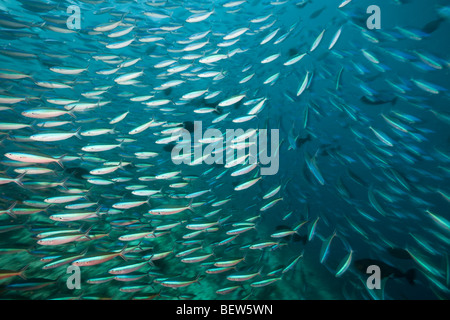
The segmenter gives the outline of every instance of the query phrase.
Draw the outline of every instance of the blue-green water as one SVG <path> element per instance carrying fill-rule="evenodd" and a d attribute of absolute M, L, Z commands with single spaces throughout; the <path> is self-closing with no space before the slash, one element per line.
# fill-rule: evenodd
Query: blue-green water
<path fill-rule="evenodd" d="M 445 1 L 205 1 L 22 1 L 0 1 L 0 153 L 0 298 L 5 299 L 371 299 L 448 299 L 450 278 L 449 144 L 449 28 L 450 8 Z M 250 151 L 244 163 L 209 163 L 204 148 Z M 255 144 L 243 138 L 233 147 L 224 144 L 227 130 L 248 130 Z M 369 265 L 379 266 L 381 289 L 368 289 Z M 380 29 L 369 29 L 367 8 L 375 4 L 379 9 Z M 178 163 L 172 152 L 176 146 L 185 146 L 185 163 Z M 216 129 L 216 139 L 197 139 L 209 129 Z M 269 130 L 268 146 L 260 142 L 265 130 Z M 190 144 L 177 144 L 192 132 Z M 260 160 L 266 150 L 271 163 Z M 256 145 L 258 154 L 250 152 Z"/>

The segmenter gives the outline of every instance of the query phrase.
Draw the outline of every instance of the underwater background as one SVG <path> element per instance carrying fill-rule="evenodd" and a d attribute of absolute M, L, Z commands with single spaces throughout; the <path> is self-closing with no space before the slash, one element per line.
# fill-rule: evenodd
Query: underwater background
<path fill-rule="evenodd" d="M 449 31 L 450 7 L 447 1 L 394 0 L 376 1 L 293 0 L 277 1 L 20 1 L 0 1 L 0 299 L 247 299 L 320 300 L 339 299 L 448 299 L 450 295 L 450 190 Z M 191 164 L 175 164 L 172 153 L 182 132 L 195 133 L 197 120 L 204 130 L 250 129 L 254 138 L 262 129 L 279 130 L 279 146 L 270 147 L 273 130 L 266 150 L 279 165 L 275 174 L 262 174 L 262 169 L 271 165 L 252 162 L 208 164 L 188 154 Z M 380 268 L 379 289 L 368 288 L 368 266 Z M 187 149 L 217 143 L 212 139 L 192 142 Z M 236 148 L 249 148 L 244 135 Z M 81 281 L 75 288 L 71 285 L 79 273 Z M 379 10 L 366 12 L 374 4 Z M 379 28 L 368 27 L 378 21 Z"/>

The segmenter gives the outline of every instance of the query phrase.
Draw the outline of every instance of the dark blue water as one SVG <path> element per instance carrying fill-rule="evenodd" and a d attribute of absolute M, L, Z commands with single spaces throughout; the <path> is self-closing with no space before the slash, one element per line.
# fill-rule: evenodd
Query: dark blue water
<path fill-rule="evenodd" d="M 448 134 L 449 10 L 447 1 L 352 1 L 339 9 L 340 1 L 249 1 L 241 3 L 209 1 L 130 1 L 64 2 L 9 1 L 0 3 L 0 64 L 1 214 L 0 297 L 7 299 L 102 298 L 121 299 L 205 299 L 447 299 L 449 295 L 449 187 L 450 138 Z M 235 177 L 232 172 L 251 163 L 229 168 L 224 164 L 177 165 L 170 154 L 178 140 L 162 144 L 160 139 L 171 136 L 165 130 L 177 128 L 187 134 L 195 121 L 201 122 L 203 132 L 213 128 L 224 134 L 229 129 L 279 130 L 279 151 L 267 147 L 279 163 L 277 171 L 270 175 L 262 174 L 263 163 L 246 173 Z M 79 290 L 68 288 L 67 266 L 116 253 L 109 261 L 80 267 L 81 281 Z M 65 244 L 48 245 L 38 241 L 42 232 L 57 232 L 63 236 L 80 235 Z M 135 279 L 114 278 L 111 269 L 147 260 L 151 262 L 130 273 Z M 381 29 L 369 30 L 366 24 L 370 4 L 380 8 Z M 368 289 L 368 265 L 381 267 L 381 289 Z M 79 7 L 80 28 L 68 29 L 66 8 L 71 4 Z M 212 274 L 213 264 L 246 257 L 232 269 Z M 55 214 L 88 213 L 92 215 L 70 221 L 57 221 Z M 264 107 L 249 121 L 237 122 L 264 98 Z M 191 224 L 215 223 L 188 240 Z M 220 245 L 238 227 L 250 228 L 226 244 Z M 203 21 L 189 23 L 188 16 L 211 12 Z M 184 209 L 168 215 L 152 214 L 154 209 Z M 125 242 L 123 236 L 147 232 L 149 236 Z M 169 281 L 192 281 L 175 290 L 169 286 Z M 182 258 L 210 255 L 200 262 L 188 263 Z M 111 145 L 111 150 L 86 150 L 87 146 Z M 206 64 L 202 58 L 223 54 L 220 60 Z M 134 190 L 156 190 L 151 196 L 138 196 Z M 95 169 L 116 166 L 111 172 L 100 176 Z M 229 280 L 235 275 L 255 275 L 244 281 Z M 204 90 L 194 99 L 182 99 L 186 94 Z M 303 53 L 302 60 L 287 66 L 286 62 Z M 200 49 L 189 51 L 186 45 L 203 43 Z M 72 257 L 53 269 L 47 264 Z M 253 185 L 240 191 L 238 185 L 255 180 Z M 230 294 L 222 295 L 220 289 L 237 286 Z M 173 223 L 180 224 L 162 231 L 156 227 Z M 198 250 L 184 257 L 179 254 L 192 247 Z M 259 250 L 251 247 L 265 242 L 274 242 Z M 190 202 L 190 193 L 207 191 Z M 340 28 L 340 37 L 330 50 L 330 44 Z M 246 28 L 239 37 L 229 34 L 240 28 Z M 174 178 L 165 179 L 158 175 L 174 172 Z M 53 141 L 43 141 L 45 133 L 53 134 Z M 174 60 L 162 69 L 156 64 L 170 60 Z M 55 198 L 80 194 L 80 199 Z M 60 115 L 51 115 L 47 109 L 63 111 Z M 260 62 L 271 55 L 275 59 L 267 64 Z M 175 66 L 186 66 L 182 71 L 169 71 Z M 93 136 L 89 130 L 108 129 Z M 234 104 L 229 98 L 246 95 Z M 292 232 L 284 237 L 275 237 L 281 231 Z M 92 203 L 81 209 L 70 205 Z M 217 72 L 209 78 L 201 75 L 206 72 Z M 279 191 L 269 198 L 268 193 L 278 187 Z M 38 116 L 30 116 L 28 110 L 37 110 Z M 216 117 L 229 113 L 222 122 Z M 128 74 L 128 82 L 117 78 Z M 141 152 L 155 153 L 142 158 Z M 126 113 L 124 120 L 113 121 Z M 265 148 L 258 143 L 258 153 Z M 118 255 L 123 250 L 126 261 Z M 265 38 L 276 31 L 272 39 Z"/>

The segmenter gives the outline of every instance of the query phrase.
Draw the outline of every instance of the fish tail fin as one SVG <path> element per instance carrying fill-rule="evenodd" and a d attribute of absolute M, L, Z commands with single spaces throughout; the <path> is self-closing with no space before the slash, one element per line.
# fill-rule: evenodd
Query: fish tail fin
<path fill-rule="evenodd" d="M 84 234 L 84 235 L 87 239 L 92 240 L 92 238 L 90 238 L 89 233 L 93 227 L 94 226 L 90 226 Z"/>
<path fill-rule="evenodd" d="M 415 284 L 414 281 L 416 276 L 416 272 L 415 269 L 412 268 L 407 271 L 406 272 L 404 275 L 407 280 L 409 284 L 413 285 Z"/>
<path fill-rule="evenodd" d="M 56 161 L 61 168 L 64 169 L 64 166 L 62 162 L 63 158 L 68 154 L 65 154 L 63 155 L 56 160 L 58 161 Z"/>
<path fill-rule="evenodd" d="M 112 238 L 111 236 L 111 232 L 114 230 L 111 228 L 106 235 L 106 238 L 107 236 L 110 240 L 114 240 L 113 236 Z"/>
<path fill-rule="evenodd" d="M 122 24 L 125 17 L 128 13 L 129 12 L 124 12 L 121 17 L 120 19 L 121 23 Z"/>
<path fill-rule="evenodd" d="M 21 187 L 25 187 L 24 186 L 22 182 L 23 177 L 26 175 L 27 171 L 26 171 L 22 173 L 15 179 L 14 178 L 14 182 Z"/>
<path fill-rule="evenodd" d="M 147 261 L 147 262 L 151 267 L 155 267 L 155 265 L 152 260 L 152 257 L 150 257 Z M 150 269 L 149 273 L 151 271 Z"/>
<path fill-rule="evenodd" d="M 16 215 L 14 214 L 12 210 L 13 210 L 13 208 L 17 205 L 18 201 L 15 201 L 6 211 L 6 212 L 11 218 L 16 219 Z"/>
<path fill-rule="evenodd" d="M 36 244 L 33 244 L 33 245 L 25 250 L 29 255 L 33 255 L 32 251 L 35 249 L 36 249 Z"/>
<path fill-rule="evenodd" d="M 151 198 L 151 196 L 148 196 L 147 201 L 146 199 L 146 204 L 150 207 L 148 208 L 152 208 L 152 206 L 150 202 Z"/>
<path fill-rule="evenodd" d="M 203 276 L 200 272 L 196 275 L 194 282 L 198 284 L 196 285 L 200 285 L 199 281 L 200 282 L 204 277 L 204 274 Z"/>
<path fill-rule="evenodd" d="M 257 230 L 257 225 L 258 227 L 261 221 L 261 214 L 257 215 L 259 216 L 258 221 L 254 224 L 255 225 L 251 227 L 256 230 Z"/>
<path fill-rule="evenodd" d="M 78 139 L 82 140 L 82 136 L 79 134 L 82 127 L 80 127 L 76 130 L 75 135 Z"/>
<path fill-rule="evenodd" d="M 193 206 L 192 208 L 193 199 L 194 198 L 192 198 L 189 203 L 188 207 L 187 207 L 191 212 L 195 213 Z"/>
<path fill-rule="evenodd" d="M 99 215 L 101 208 L 102 210 L 102 205 L 98 205 L 97 210 L 96 208 L 95 215 L 96 213 L 97 217 L 100 217 L 100 213 Z"/>
<path fill-rule="evenodd" d="M 126 251 L 128 244 L 128 242 L 121 251 L 120 250 L 119 256 L 126 261 L 128 261 L 128 260 L 125 256 Z"/>
<path fill-rule="evenodd" d="M 70 177 L 71 176 L 64 178 L 62 182 L 61 180 L 61 183 L 60 183 L 62 187 L 66 190 L 68 189 L 66 183 L 69 179 Z"/>
<path fill-rule="evenodd" d="M 261 266 L 258 271 L 257 274 L 261 276 L 262 276 L 262 271 L 264 266 Z"/>
<path fill-rule="evenodd" d="M 72 110 L 74 110 L 72 109 L 76 107 L 74 107 L 69 111 L 66 113 L 69 114 L 72 118 L 77 119 L 76 115 L 74 114 Z"/>
<path fill-rule="evenodd" d="M 244 255 L 242 259 L 242 261 L 247 262 L 246 260 L 247 256 L 247 255 L 249 251 L 247 251 Z"/>
<path fill-rule="evenodd" d="M 85 195 L 84 195 L 81 197 L 87 201 L 89 201 L 88 195 L 89 195 L 94 186 L 93 186 L 89 188 Z"/>
<path fill-rule="evenodd" d="M 15 180 L 14 182 L 21 187 L 24 188 L 24 187 L 23 183 L 19 180 Z"/>
<path fill-rule="evenodd" d="M 26 265 L 20 270 L 18 275 L 24 280 L 27 280 L 27 278 L 24 273 L 29 266 L 31 264 L 28 264 Z"/>

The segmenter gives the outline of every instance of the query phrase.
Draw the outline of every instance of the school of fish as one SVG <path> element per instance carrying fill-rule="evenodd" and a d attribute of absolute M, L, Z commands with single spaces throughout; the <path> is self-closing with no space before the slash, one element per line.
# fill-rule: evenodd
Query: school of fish
<path fill-rule="evenodd" d="M 450 135 L 448 42 L 439 38 L 449 33 L 450 6 L 429 4 L 418 0 L 398 0 L 381 3 L 381 29 L 369 29 L 367 8 L 378 1 L 324 0 L 222 0 L 218 1 L 148 0 L 99 0 L 55 1 L 17 0 L 0 3 L 0 299 L 403 299 L 413 293 L 412 298 L 446 299 L 450 298 Z M 232 147 L 220 145 L 228 151 L 251 148 L 250 138 L 259 135 L 259 129 L 279 130 L 279 146 L 265 151 L 280 160 L 277 174 L 261 175 L 262 163 L 252 163 L 248 155 L 225 163 L 204 164 L 205 156 L 196 159 L 195 146 L 219 146 L 221 137 L 204 137 L 188 146 L 193 151 L 180 157 L 192 162 L 176 164 L 171 154 L 184 132 L 193 133 L 198 121 L 206 129 L 243 129 L 244 134 L 234 137 Z M 365 284 L 371 264 L 381 268 L 382 290 L 370 290 Z M 391 21 L 412 6 L 423 9 L 424 15 Z M 68 285 L 73 270 L 81 275 L 80 287 L 73 289 Z"/>

